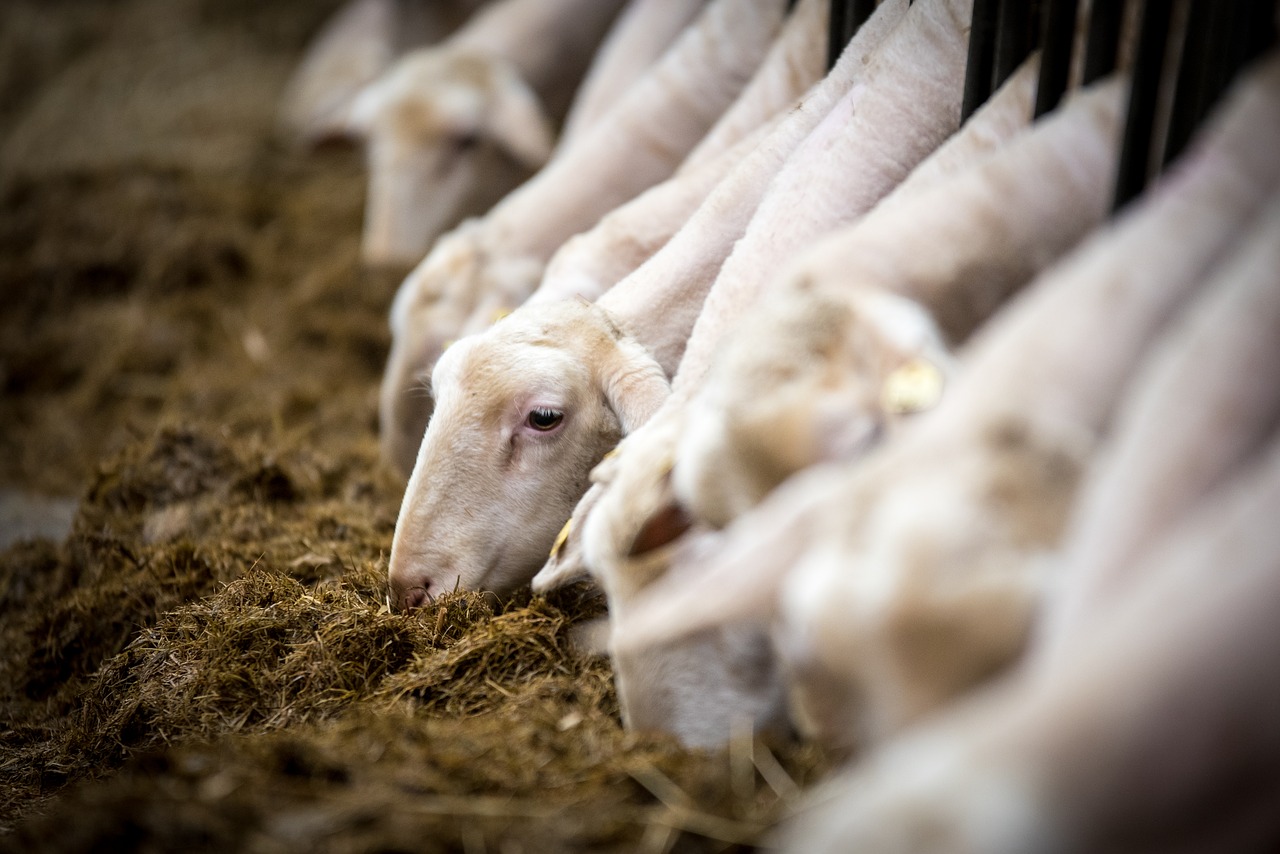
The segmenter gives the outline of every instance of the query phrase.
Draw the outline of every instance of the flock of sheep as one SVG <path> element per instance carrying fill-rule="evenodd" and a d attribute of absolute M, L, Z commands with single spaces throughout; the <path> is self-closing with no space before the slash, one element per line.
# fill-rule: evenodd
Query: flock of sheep
<path fill-rule="evenodd" d="M 797 733 L 853 757 L 846 770 L 810 797 L 781 838 L 794 851 L 1266 850 L 1280 835 L 1274 803 L 1280 758 L 1280 528 L 1280 57 L 1270 51 L 1242 71 L 1165 175 L 1116 215 L 1111 214 L 1141 4 L 1133 4 L 1112 68 L 1033 121 L 1041 55 L 1032 53 L 962 122 L 973 0 L 883 0 L 827 69 L 829 0 L 461 0 L 423 4 L 354 0 L 318 39 L 290 87 L 284 116 L 304 139 L 354 135 L 365 142 L 370 176 L 362 251 L 369 264 L 416 263 L 395 297 L 380 412 L 384 457 L 408 478 L 389 563 L 391 603 L 410 610 L 453 588 L 544 591 L 589 577 L 609 599 L 608 645 L 626 725 L 672 732 L 690 746 L 720 746 L 742 727 Z"/>

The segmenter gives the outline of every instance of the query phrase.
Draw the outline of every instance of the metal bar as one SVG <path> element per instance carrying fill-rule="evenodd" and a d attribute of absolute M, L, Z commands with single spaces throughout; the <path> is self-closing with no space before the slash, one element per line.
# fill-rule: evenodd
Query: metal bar
<path fill-rule="evenodd" d="M 829 71 L 833 68 L 848 42 L 845 36 L 846 28 L 846 13 L 848 9 L 846 0 L 830 0 L 829 9 L 827 56 L 827 70 Z"/>
<path fill-rule="evenodd" d="M 876 0 L 831 0 L 830 4 L 828 38 L 828 71 L 834 66 L 840 55 L 856 33 L 875 11 L 877 5 Z"/>
<path fill-rule="evenodd" d="M 1161 159 L 1162 166 L 1176 158 L 1185 147 L 1212 100 L 1209 94 L 1210 78 L 1220 76 L 1219 69 L 1226 56 L 1214 57 L 1212 61 L 1216 67 L 1211 67 L 1211 53 L 1225 53 L 1212 50 L 1215 43 L 1226 43 L 1225 12 L 1229 4 L 1207 0 L 1190 0 L 1189 9 L 1164 150 Z"/>
<path fill-rule="evenodd" d="M 1122 26 L 1125 0 L 1094 0 L 1089 17 L 1082 80 L 1082 85 L 1087 85 L 1111 73 L 1117 68 L 1120 31 Z"/>
<path fill-rule="evenodd" d="M 1118 210 L 1142 192 L 1147 185 L 1151 156 L 1151 143 L 1162 71 L 1168 38 L 1172 4 L 1166 0 L 1147 0 L 1143 10 L 1118 170 L 1113 210 Z"/>
<path fill-rule="evenodd" d="M 1056 108 L 1066 93 L 1075 36 L 1075 28 L 1079 4 L 1078 0 L 1049 0 L 1044 16 L 1041 43 L 1041 63 L 1033 118 L 1038 118 Z"/>
<path fill-rule="evenodd" d="M 845 22 L 846 32 L 845 43 L 849 42 L 865 22 L 870 18 L 876 7 L 876 0 L 850 0 Z"/>
<path fill-rule="evenodd" d="M 1189 141 L 1199 123 L 1208 114 L 1239 71 L 1275 43 L 1276 37 L 1273 0 L 1245 0 L 1241 2 L 1203 2 L 1209 9 L 1203 12 L 1197 8 L 1203 0 L 1192 0 L 1192 25 L 1200 31 L 1195 36 L 1189 28 L 1180 74 L 1164 161 L 1168 162 L 1177 156 Z M 1185 84 L 1193 88 L 1190 94 L 1184 89 L 1184 76 L 1194 81 Z"/>
<path fill-rule="evenodd" d="M 994 67 L 996 26 L 1000 0 L 974 0 L 973 6 L 967 58 L 961 117 L 963 123 L 991 94 L 992 73 Z"/>
<path fill-rule="evenodd" d="M 1227 5 L 1232 6 L 1238 21 L 1232 29 L 1232 47 L 1228 70 L 1223 86 L 1228 85 L 1237 72 L 1266 51 L 1276 41 L 1275 18 L 1276 11 L 1274 0 L 1238 0 Z"/>
<path fill-rule="evenodd" d="M 1035 41 L 1036 29 L 1034 25 L 1038 4 L 1032 0 L 1001 0 L 997 22 L 996 41 L 991 91 L 998 89 L 1027 57 L 1031 53 Z"/>

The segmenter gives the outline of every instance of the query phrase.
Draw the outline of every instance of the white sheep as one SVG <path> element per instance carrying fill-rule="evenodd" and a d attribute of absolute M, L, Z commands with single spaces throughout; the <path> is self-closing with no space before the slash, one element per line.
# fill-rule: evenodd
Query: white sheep
<path fill-rule="evenodd" d="M 767 135 L 716 187 L 675 235 L 663 247 L 601 299 L 617 314 L 623 316 L 670 376 L 682 363 L 686 342 L 719 269 L 745 231 L 770 183 L 806 138 L 862 77 L 875 50 L 896 28 L 908 9 L 905 0 L 891 0 L 882 4 L 851 41 L 830 73 L 797 102 Z M 534 582 L 534 590 L 546 590 L 588 574 L 581 550 L 583 523 L 603 492 L 603 484 L 611 482 L 617 467 L 613 462 L 598 468 L 592 477 L 597 481 L 575 509 L 565 542 L 551 557 Z M 628 444 L 618 448 L 618 457 L 629 457 L 644 452 Z M 647 518 L 663 504 L 651 503 L 642 517 L 637 510 L 637 518 Z M 670 467 L 660 458 L 657 485 Z M 633 529 L 621 535 L 629 542 L 636 536 Z M 666 454 L 665 442 L 656 442 L 659 454 Z"/>
<path fill-rule="evenodd" d="M 594 227 L 568 239 L 549 260 L 539 284 L 524 305 L 573 298 L 595 300 L 635 271 L 664 247 L 685 224 L 718 185 L 767 138 L 775 124 L 771 122 L 749 134 L 733 146 L 694 169 L 683 170 L 605 215 Z"/>
<path fill-rule="evenodd" d="M 448 341 L 488 324 L 496 313 L 519 306 L 535 288 L 547 260 L 567 238 L 593 225 L 599 217 L 670 174 L 745 84 L 767 50 L 783 19 L 783 0 L 712 0 L 700 16 L 594 128 L 478 221 L 468 222 L 443 237 L 400 287 L 391 310 L 392 344 L 381 391 L 380 426 L 385 457 L 405 474 L 411 469 L 430 410 L 420 394 L 420 382 Z"/>
<path fill-rule="evenodd" d="M 799 108 L 798 100 L 822 77 L 821 47 L 826 37 L 826 0 L 803 0 L 792 9 L 782 31 L 752 79 L 672 177 L 604 216 L 593 228 L 567 240 L 551 258 L 537 290 L 528 299 L 532 302 L 579 296 L 594 300 L 649 259 L 685 224 L 711 191 L 771 134 L 793 108 Z"/>
<path fill-rule="evenodd" d="M 924 854 L 1165 850 L 1191 839 L 1201 851 L 1261 851 L 1273 848 L 1277 833 L 1271 796 L 1280 749 L 1275 740 L 1274 710 L 1280 699 L 1273 654 L 1280 642 L 1280 577 L 1273 508 L 1280 502 L 1280 450 L 1273 444 L 1251 470 L 1244 470 L 1135 555 L 1135 584 L 1071 633 L 1064 655 L 1051 663 L 1031 661 L 1025 672 L 903 734 L 824 787 L 813 792 L 785 829 L 780 847 L 793 852 L 840 852 L 853 849 Z"/>
<path fill-rule="evenodd" d="M 451 0 L 410 3 L 397 0 L 350 0 L 327 21 L 313 40 L 285 87 L 280 106 L 280 124 L 291 137 L 310 145 L 346 136 L 351 130 L 348 119 L 351 104 L 360 91 L 388 68 L 406 50 L 440 41 L 458 28 L 483 0 Z"/>
<path fill-rule="evenodd" d="M 815 736 L 836 744 L 872 743 L 1007 664 L 1020 653 L 1063 530 L 1077 480 L 1142 352 L 1280 184 L 1280 163 L 1255 141 L 1280 131 L 1280 62 L 1273 61 L 1230 99 L 1180 166 L 1114 225 L 1097 233 L 988 323 L 967 347 L 956 384 L 941 403 L 864 461 L 850 466 L 816 469 L 785 484 L 728 528 L 721 554 L 679 585 L 654 585 L 615 633 L 615 644 L 628 650 L 670 641 L 678 634 L 777 612 L 779 649 L 790 667 L 797 718 Z"/>
<path fill-rule="evenodd" d="M 605 311 L 585 303 L 565 302 L 529 308 L 500 322 L 485 333 L 463 339 L 442 354 L 433 373 L 434 412 L 401 507 L 389 561 L 389 584 L 397 602 L 411 608 L 454 588 L 508 592 L 527 582 L 546 557 L 558 529 L 586 488 L 587 473 L 621 437 L 648 418 L 669 392 L 666 376 L 646 351 L 617 327 Z"/>
<path fill-rule="evenodd" d="M 860 61 L 863 46 L 850 45 L 855 65 L 848 88 L 801 141 L 791 143 L 791 156 L 771 181 L 745 231 L 721 269 L 695 324 L 674 382 L 693 389 L 701 378 L 709 355 L 726 326 L 735 322 L 783 255 L 823 229 L 858 215 L 905 177 L 911 166 L 933 151 L 958 124 L 959 94 L 951 84 L 963 64 L 965 32 L 955 15 L 964 11 L 940 2 L 916 4 L 876 45 L 865 65 Z M 613 664 L 628 722 L 643 721 L 699 743 L 724 743 L 734 716 L 752 711 L 755 725 L 770 726 L 779 683 L 773 680 L 773 661 L 756 654 L 765 637 L 762 624 L 718 625 L 707 633 L 664 648 L 614 649 Z M 581 527 L 581 557 L 554 558 L 537 577 L 539 589 L 573 575 L 582 560 L 606 590 L 615 622 L 653 575 L 665 569 L 664 557 L 644 545 L 655 523 L 666 529 L 656 540 L 668 539 L 683 527 L 680 517 L 654 513 L 669 502 L 670 452 L 680 428 L 680 400 L 674 393 L 657 416 L 619 445 L 618 454 L 592 476 L 599 481 L 576 508 L 571 529 Z M 750 689 L 740 682 L 732 686 L 733 705 L 721 705 L 723 698 L 712 694 L 680 694 L 694 681 L 684 677 L 718 665 L 723 671 L 754 676 Z M 689 730 L 687 707 L 701 708 L 701 728 Z M 927 62 L 919 58 L 925 45 L 934 50 Z M 652 690 L 665 677 L 666 691 Z M 741 644 L 735 651 L 726 634 Z M 707 661 L 712 649 L 720 659 Z"/>
<path fill-rule="evenodd" d="M 1143 360 L 1106 449 L 1094 460 L 1062 558 L 1057 594 L 1046 601 L 1048 628 L 1017 673 L 885 744 L 809 800 L 786 831 L 790 851 L 866 850 L 919 852 L 1162 849 L 1173 839 L 1196 838 L 1202 850 L 1260 850 L 1274 842 L 1277 827 L 1268 809 L 1261 824 L 1248 820 L 1251 796 L 1274 787 L 1280 748 L 1274 733 L 1274 709 L 1280 695 L 1273 657 L 1280 640 L 1280 537 L 1273 520 L 1280 499 L 1280 442 L 1274 430 L 1280 413 L 1280 296 L 1273 284 L 1280 261 L 1280 204 L 1274 190 L 1269 207 Z M 1207 463 L 1187 459 L 1190 448 L 1209 457 Z M 1224 405 L 1244 418 L 1222 418 Z M 1099 525 L 1104 506 L 1112 518 Z"/>
<path fill-rule="evenodd" d="M 855 59 L 847 73 L 850 83 L 800 143 L 792 143 L 786 165 L 772 175 L 744 232 L 722 264 L 717 257 L 685 282 L 715 277 L 690 334 L 673 383 L 673 395 L 653 423 L 622 444 L 608 487 L 599 486 L 575 513 L 574 530 L 580 530 L 582 558 L 573 554 L 578 542 L 570 540 L 566 564 L 585 562 L 592 572 L 607 573 L 633 551 L 632 544 L 647 520 L 671 502 L 668 477 L 675 450 L 667 445 L 683 428 L 686 401 L 695 394 L 728 330 L 737 325 L 790 253 L 826 232 L 857 218 L 906 177 L 907 173 L 954 131 L 959 121 L 960 91 L 953 83 L 963 74 L 969 7 L 967 0 L 928 0 L 912 5 L 863 61 L 858 36 L 842 56 Z M 674 429 L 657 429 L 657 420 L 674 419 Z M 641 483 L 661 487 L 662 492 L 642 491 Z M 695 260 L 706 256 L 700 248 L 688 254 Z M 663 260 L 660 252 L 645 267 Z M 741 210 L 721 213 L 742 218 Z M 882 5 L 867 25 L 878 19 Z"/>
<path fill-rule="evenodd" d="M 640 79 L 705 7 L 709 0 L 629 0 L 602 43 L 569 107 L 560 136 L 558 150 L 562 150 L 597 124 L 633 83 Z"/>
<path fill-rule="evenodd" d="M 366 263 L 399 265 L 417 262 L 437 235 L 463 218 L 481 213 L 546 162 L 552 151 L 556 118 L 562 116 L 599 42 L 624 0 L 499 0 L 482 9 L 445 41 L 409 52 L 355 97 L 346 119 L 351 134 L 366 140 L 369 179 L 361 253 Z"/>
<path fill-rule="evenodd" d="M 459 341 L 441 356 L 432 381 L 438 405 L 426 433 L 397 526 L 389 579 L 398 601 L 410 608 L 455 585 L 505 590 L 530 578 L 574 504 L 561 499 L 585 490 L 587 474 L 604 450 L 640 422 L 634 417 L 618 420 L 618 407 L 637 395 L 637 389 L 617 389 L 620 396 L 606 406 L 600 402 L 602 377 L 591 366 L 601 362 L 601 350 L 626 349 L 631 370 L 647 379 L 639 388 L 654 409 L 666 392 L 666 370 L 673 370 L 683 344 L 677 329 L 691 327 L 702 292 L 671 281 L 635 277 L 609 291 L 595 307 L 579 301 L 526 305 L 485 332 Z M 670 652 L 647 653 L 642 661 L 625 662 L 618 673 L 622 710 L 628 725 L 639 728 L 674 727 L 686 744 L 718 744 L 727 730 L 741 721 L 757 729 L 779 728 L 785 721 L 780 682 L 772 671 L 767 641 L 756 627 L 711 632 Z M 803 134 L 795 131 L 766 146 L 751 175 L 761 174 L 764 162 L 779 164 Z M 542 434 L 516 426 L 494 427 L 495 422 L 545 414 L 558 420 Z M 902 12 L 905 2 L 895 0 L 861 38 L 875 41 Z M 539 468 L 515 469 L 506 462 L 526 445 L 541 451 L 520 456 Z M 533 327 L 543 336 L 548 316 L 556 317 L 555 331 L 540 338 L 536 349 L 527 345 Z M 553 388 L 557 398 L 538 413 L 530 395 L 548 396 Z M 521 575 L 521 564 L 539 546 L 544 551 Z M 601 324 L 624 335 L 611 341 L 601 336 Z M 819 119 L 799 110 L 796 121 L 813 125 Z M 495 382 L 495 371 L 506 375 L 508 381 Z M 739 182 L 735 192 L 742 193 L 749 182 Z"/>
<path fill-rule="evenodd" d="M 856 224 L 826 237 L 795 260 L 766 303 L 730 337 L 701 393 L 695 397 L 675 459 L 674 483 L 677 499 L 699 520 L 721 527 L 755 504 L 788 476 L 811 464 L 865 453 L 905 416 L 936 403 L 950 369 L 949 348 L 960 343 L 1011 294 L 1100 223 L 1110 207 L 1125 86 L 1116 81 L 1085 92 L 972 167 L 923 189 L 903 186 Z"/>

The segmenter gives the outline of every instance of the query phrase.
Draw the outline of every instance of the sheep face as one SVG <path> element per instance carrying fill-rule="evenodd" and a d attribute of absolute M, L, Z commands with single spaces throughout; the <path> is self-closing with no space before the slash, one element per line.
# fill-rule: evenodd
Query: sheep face
<path fill-rule="evenodd" d="M 397 294 L 390 315 L 392 343 L 380 391 L 379 414 L 383 458 L 406 479 L 412 471 L 434 404 L 429 388 L 432 369 L 448 344 L 476 325 L 475 317 L 486 308 L 480 305 L 481 298 L 501 300 L 505 294 L 531 287 L 542 267 L 519 259 L 499 261 L 482 250 L 478 221 L 468 221 L 440 239 L 429 256 L 408 275 Z M 485 325 L 500 314 L 490 308 Z"/>
<path fill-rule="evenodd" d="M 557 534 L 588 487 L 588 473 L 629 428 L 648 415 L 668 393 L 665 375 L 644 351 L 617 331 L 599 311 L 586 304 L 560 303 L 520 311 L 481 334 L 461 340 L 442 355 L 432 375 L 433 414 L 416 461 L 396 527 L 388 578 L 394 598 L 409 608 L 450 589 L 483 589 L 505 594 L 528 582 L 544 561 Z"/>
<path fill-rule="evenodd" d="M 373 265 L 411 264 L 420 259 L 438 235 L 467 216 L 482 213 L 546 161 L 553 145 L 553 133 L 536 97 L 514 69 L 499 58 L 428 48 L 409 54 L 381 78 L 361 92 L 350 109 L 351 132 L 365 139 L 370 176 L 362 248 L 362 259 Z"/>
<path fill-rule="evenodd" d="M 733 339 L 695 406 L 676 456 L 674 487 L 679 498 L 700 520 L 722 527 L 755 505 L 788 476 L 821 461 L 852 460 L 866 453 L 905 415 L 936 404 L 950 360 L 936 326 L 926 312 L 913 302 L 877 290 L 854 294 L 827 293 L 801 284 L 761 314 L 771 326 L 767 334 L 753 334 L 749 327 Z"/>
<path fill-rule="evenodd" d="M 846 492 L 823 508 L 826 532 L 793 565 L 780 597 L 776 626 L 779 655 L 790 673 L 791 700 L 801 726 L 808 735 L 836 748 L 880 741 L 943 702 L 1003 669 L 1021 653 L 1053 562 L 1088 445 L 1081 437 L 1030 428 L 1020 417 L 992 421 L 973 434 L 954 427 L 955 420 L 933 419 L 908 437 L 850 471 Z"/>

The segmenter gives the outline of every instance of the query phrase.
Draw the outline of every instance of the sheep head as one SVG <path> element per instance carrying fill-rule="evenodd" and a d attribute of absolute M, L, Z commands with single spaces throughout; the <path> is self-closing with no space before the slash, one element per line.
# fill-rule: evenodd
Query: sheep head
<path fill-rule="evenodd" d="M 720 527 L 757 504 L 787 477 L 818 462 L 856 459 L 868 451 L 905 416 L 937 403 L 951 360 L 933 319 L 917 303 L 880 290 L 835 292 L 799 281 L 732 337 L 701 394 L 693 400 L 687 429 L 680 440 L 673 478 L 676 495 L 698 520 Z"/>
<path fill-rule="evenodd" d="M 426 259 L 404 279 L 390 311 L 392 343 L 380 391 L 380 435 L 383 458 L 406 479 L 411 474 L 434 404 L 429 391 L 431 373 L 438 358 L 448 346 L 468 332 L 479 331 L 507 312 L 499 307 L 519 305 L 519 295 L 533 288 L 541 271 L 541 263 L 524 257 L 505 258 L 486 250 L 480 221 L 471 219 L 440 239 Z"/>
<path fill-rule="evenodd" d="M 557 534 L 588 487 L 589 472 L 624 435 L 645 421 L 666 397 L 670 388 L 660 367 L 640 345 L 624 334 L 602 310 L 585 303 L 573 301 L 525 307 L 479 334 L 461 340 L 444 352 L 433 370 L 430 393 L 435 407 L 415 463 L 398 519 L 390 558 L 389 581 L 394 598 L 409 608 L 452 588 L 491 590 L 503 595 L 528 582 L 544 561 Z"/>
<path fill-rule="evenodd" d="M 374 265 L 410 264 L 420 259 L 438 235 L 465 217 L 482 213 L 547 161 L 553 145 L 553 130 L 536 96 L 512 65 L 499 58 L 442 47 L 412 51 L 354 99 L 348 120 L 351 133 L 365 140 L 370 176 L 362 248 L 362 259 Z"/>

